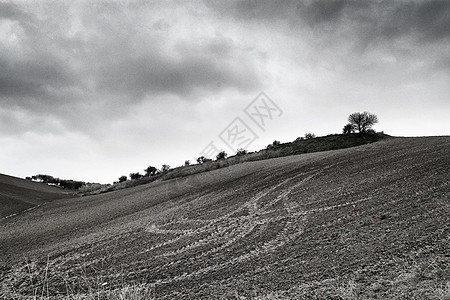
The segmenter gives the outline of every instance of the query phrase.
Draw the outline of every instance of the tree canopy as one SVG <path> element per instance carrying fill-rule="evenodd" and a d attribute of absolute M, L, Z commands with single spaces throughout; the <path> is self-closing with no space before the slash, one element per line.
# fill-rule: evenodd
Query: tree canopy
<path fill-rule="evenodd" d="M 349 115 L 348 120 L 349 124 L 355 126 L 359 133 L 364 133 L 369 129 L 375 124 L 378 123 L 378 119 L 376 115 L 368 112 L 359 113 L 361 112 L 356 112 Z"/>

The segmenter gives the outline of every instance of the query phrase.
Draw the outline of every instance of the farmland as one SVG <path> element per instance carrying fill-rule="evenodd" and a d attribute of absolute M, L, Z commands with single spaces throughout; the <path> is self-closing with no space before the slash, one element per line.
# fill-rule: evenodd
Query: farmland
<path fill-rule="evenodd" d="M 292 298 L 343 299 L 372 298 L 387 299 L 442 299 L 450 295 L 450 137 L 430 137 L 426 138 L 394 138 L 352 148 L 297 155 L 243 163 L 216 170 L 93 196 L 56 200 L 30 211 L 0 221 L 0 276 L 2 296 L 7 299 L 30 295 L 87 295 L 93 289 L 113 290 L 122 288 L 123 284 L 150 287 L 156 299 L 187 298 L 191 299 L 232 298 L 288 299 Z"/>
<path fill-rule="evenodd" d="M 30 209 L 37 206 L 42 205 L 50 201 L 62 198 L 66 198 L 70 197 L 69 194 L 60 189 L 54 188 L 41 183 L 38 183 L 1 174 L 0 175 L 0 218 L 4 218 L 11 215 L 19 213 L 24 210 Z"/>

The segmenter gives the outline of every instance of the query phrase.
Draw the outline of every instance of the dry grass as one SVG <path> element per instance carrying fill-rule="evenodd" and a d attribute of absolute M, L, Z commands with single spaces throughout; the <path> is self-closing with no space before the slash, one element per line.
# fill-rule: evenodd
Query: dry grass
<path fill-rule="evenodd" d="M 140 284 L 124 282 L 123 279 L 116 282 L 107 282 L 100 272 L 93 276 L 88 274 L 84 266 L 80 264 L 76 268 L 82 269 L 83 273 L 75 281 L 67 279 L 63 273 L 58 273 L 58 269 L 52 267 L 48 258 L 47 263 L 44 268 L 39 268 L 34 262 L 27 261 L 25 267 L 22 271 L 26 273 L 20 286 L 16 287 L 14 283 L 3 283 L 0 292 L 0 299 L 23 300 L 87 300 L 132 300 L 155 299 L 155 287 L 151 284 Z M 64 282 L 64 292 L 56 292 L 48 287 L 55 281 Z M 28 288 L 23 289 L 24 286 Z"/>
<path fill-rule="evenodd" d="M 241 294 L 236 291 L 229 291 L 219 299 L 277 300 L 298 299 L 332 299 L 353 300 L 370 299 L 381 292 L 388 299 L 419 299 L 450 300 L 450 282 L 443 282 L 438 279 L 446 276 L 448 271 L 445 260 L 437 258 L 430 260 L 413 262 L 409 268 L 396 272 L 392 271 L 391 279 L 379 278 L 371 283 L 361 283 L 352 278 L 334 278 L 298 284 L 287 290 L 267 291 L 260 290 L 251 292 L 251 296 Z M 120 275 L 114 282 L 102 276 L 103 270 L 90 270 L 80 262 L 75 268 L 82 269 L 76 280 L 70 280 L 47 259 L 46 265 L 38 266 L 35 262 L 27 261 L 22 271 L 22 280 L 21 286 L 28 286 L 27 290 L 17 286 L 17 282 L 1 286 L 0 299 L 35 300 L 51 300 L 55 299 L 72 300 L 101 300 L 105 299 L 120 300 L 157 299 L 155 284 L 126 282 Z M 54 281 L 60 281 L 65 283 L 65 291 L 57 293 L 48 286 Z"/>
<path fill-rule="evenodd" d="M 101 290 L 93 291 L 89 293 L 77 294 L 60 295 L 56 296 L 44 295 L 23 295 L 11 293 L 7 294 L 4 299 L 31 300 L 51 300 L 55 299 L 68 300 L 101 300 L 105 299 L 112 300 L 133 300 L 154 299 L 154 293 L 152 288 L 144 285 L 126 285 L 122 287 L 114 290 Z"/>
<path fill-rule="evenodd" d="M 436 287 L 432 295 L 433 297 L 433 299 L 440 300 L 450 300 L 450 281 L 445 284 L 440 285 L 436 286 Z"/>

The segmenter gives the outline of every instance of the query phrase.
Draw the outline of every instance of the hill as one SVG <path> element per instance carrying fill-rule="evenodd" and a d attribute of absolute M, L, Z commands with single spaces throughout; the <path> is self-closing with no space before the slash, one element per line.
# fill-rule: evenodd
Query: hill
<path fill-rule="evenodd" d="M 231 156 L 226 159 L 211 160 L 198 164 L 187 165 L 174 168 L 154 176 L 146 176 L 142 178 L 129 180 L 104 186 L 98 185 L 93 189 L 81 189 L 79 195 L 83 196 L 88 195 L 93 195 L 132 187 L 148 183 L 159 180 L 165 180 L 183 177 L 199 173 L 205 172 L 246 162 L 262 160 L 294 155 L 340 149 L 353 147 L 376 142 L 380 140 L 392 138 L 392 137 L 381 132 L 380 133 L 354 134 L 333 134 L 321 137 L 307 139 L 299 138 L 292 142 L 272 144 L 268 145 L 266 149 L 262 149 L 258 151 L 249 153 L 246 152 L 238 155 Z"/>
<path fill-rule="evenodd" d="M 447 251 L 450 240 L 449 204 L 450 137 L 431 137 L 427 138 L 396 138 L 351 148 L 248 162 L 172 180 L 162 181 L 104 194 L 52 202 L 47 205 L 14 217 L 0 221 L 0 252 L 2 293 L 5 298 L 22 295 L 60 294 L 85 295 L 100 290 L 136 291 L 151 290 L 152 297 L 159 299 L 185 298 L 190 299 L 325 299 L 443 299 L 450 294 L 450 258 Z"/>
<path fill-rule="evenodd" d="M 65 198 L 70 197 L 67 193 L 60 189 L 43 184 L 6 175 L 0 174 L 0 219 L 20 212 L 56 199 Z"/>

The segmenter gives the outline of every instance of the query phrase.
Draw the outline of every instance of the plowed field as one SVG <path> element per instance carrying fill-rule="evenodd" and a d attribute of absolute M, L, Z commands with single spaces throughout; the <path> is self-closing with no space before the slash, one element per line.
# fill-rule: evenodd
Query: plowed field
<path fill-rule="evenodd" d="M 354 298 L 403 299 L 437 299 L 450 290 L 450 137 L 395 138 L 353 148 L 300 155 L 246 163 L 174 180 L 158 182 L 106 194 L 52 202 L 47 205 L 0 222 L 1 283 L 4 297 L 32 294 L 37 287 L 44 287 L 46 295 L 87 293 L 86 282 L 94 282 L 104 288 L 113 289 L 124 283 L 151 286 L 157 299 L 206 299 L 258 297 L 265 299 L 311 298 L 350 299 Z"/>

